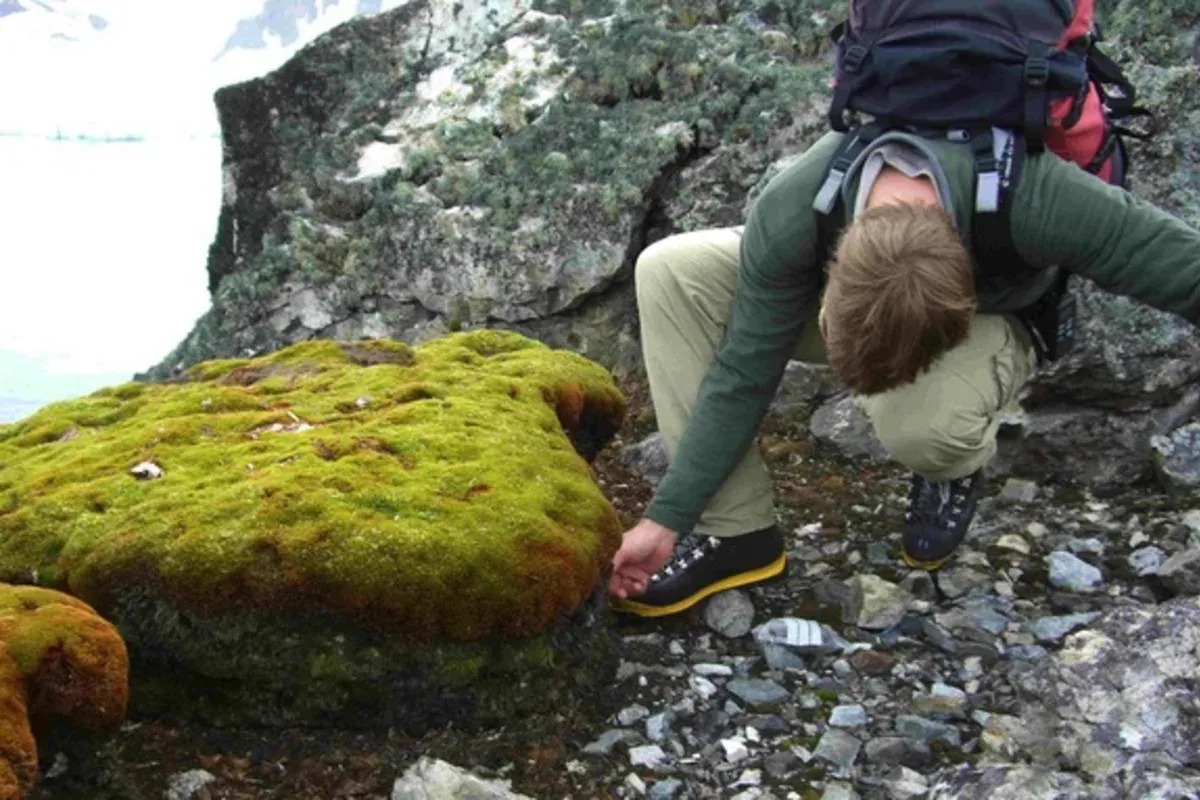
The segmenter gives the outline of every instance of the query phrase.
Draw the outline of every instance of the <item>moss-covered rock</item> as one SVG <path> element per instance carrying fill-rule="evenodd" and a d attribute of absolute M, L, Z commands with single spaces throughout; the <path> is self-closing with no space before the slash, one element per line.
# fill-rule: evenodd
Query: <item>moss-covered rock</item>
<path fill-rule="evenodd" d="M 618 429 L 626 405 L 606 370 L 580 357 L 506 332 L 474 330 L 412 348 L 393 341 L 307 342 L 259 359 L 203 362 L 171 384 L 128 384 L 47 408 L 20 423 L 0 428 L 0 576 L 66 589 L 116 619 L 141 664 L 180 665 L 223 685 L 215 694 L 263 703 L 262 686 L 299 691 L 303 708 L 336 709 L 365 682 L 386 687 L 388 676 L 460 686 L 499 670 L 510 685 L 531 666 L 558 664 L 564 619 L 581 620 L 621 534 L 618 516 L 594 483 L 586 460 Z"/>
<path fill-rule="evenodd" d="M 0 800 L 14 800 L 26 796 L 36 780 L 38 763 L 34 731 L 51 725 L 63 725 L 82 732 L 97 734 L 113 733 L 125 717 L 128 701 L 128 660 L 125 645 L 113 625 L 99 617 L 87 604 L 62 593 L 44 588 L 0 584 Z"/>

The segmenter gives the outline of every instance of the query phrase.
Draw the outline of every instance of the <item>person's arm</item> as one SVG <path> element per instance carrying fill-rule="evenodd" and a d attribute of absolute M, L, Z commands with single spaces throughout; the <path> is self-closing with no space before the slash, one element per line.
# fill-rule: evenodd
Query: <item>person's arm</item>
<path fill-rule="evenodd" d="M 798 342 L 804 324 L 814 317 L 819 295 L 821 268 L 815 262 L 815 226 L 811 205 L 831 150 L 828 141 L 821 141 L 769 184 L 748 214 L 740 249 L 741 263 L 730 321 L 713 363 L 702 382 L 688 422 L 668 470 L 644 516 L 680 534 L 691 531 L 708 503 L 754 442 L 760 424 Z"/>
<path fill-rule="evenodd" d="M 1102 290 L 1136 299 L 1156 309 L 1173 313 L 1200 326 L 1200 231 L 1152 204 L 1090 176 L 1072 164 L 1047 155 L 1031 159 L 1014 199 L 1012 226 L 1014 244 L 1024 260 L 1033 265 L 1058 266 L 1094 281 Z"/>

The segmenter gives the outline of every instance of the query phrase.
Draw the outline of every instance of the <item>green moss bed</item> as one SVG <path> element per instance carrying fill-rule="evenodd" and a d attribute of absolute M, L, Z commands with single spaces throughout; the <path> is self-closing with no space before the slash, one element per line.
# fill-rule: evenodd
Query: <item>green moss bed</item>
<path fill-rule="evenodd" d="M 0 426 L 0 580 L 53 587 L 79 597 L 116 623 L 131 650 L 134 707 L 274 723 L 347 721 L 413 727 L 451 718 L 464 724 L 510 713 L 525 702 L 554 701 L 559 683 L 595 680 L 608 654 L 598 594 L 603 568 L 620 540 L 620 520 L 592 478 L 588 461 L 618 429 L 627 409 L 607 370 L 579 356 L 503 331 L 479 330 L 449 336 L 412 348 L 394 341 L 306 342 L 260 358 L 203 362 L 172 383 L 131 383 L 51 406 L 14 425 Z"/>

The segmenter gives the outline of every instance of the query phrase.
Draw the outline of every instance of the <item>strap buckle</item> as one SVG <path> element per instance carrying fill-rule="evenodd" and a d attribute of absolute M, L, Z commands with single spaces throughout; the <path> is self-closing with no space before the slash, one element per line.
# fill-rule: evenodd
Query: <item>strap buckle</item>
<path fill-rule="evenodd" d="M 1027 85 L 1036 88 L 1044 88 L 1048 83 L 1050 75 L 1050 64 L 1047 58 L 1036 56 L 1032 56 L 1026 59 L 1024 67 L 1024 78 Z"/>
<path fill-rule="evenodd" d="M 843 57 L 842 65 L 846 72 L 856 73 L 861 67 L 868 53 L 868 48 L 860 44 L 856 44 L 849 47 Z"/>

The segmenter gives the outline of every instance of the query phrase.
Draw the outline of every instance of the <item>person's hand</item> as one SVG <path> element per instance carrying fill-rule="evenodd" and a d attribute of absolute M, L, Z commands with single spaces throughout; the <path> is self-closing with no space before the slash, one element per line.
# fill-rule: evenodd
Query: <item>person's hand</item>
<path fill-rule="evenodd" d="M 651 576 L 665 566 L 672 555 L 679 533 L 649 519 L 642 519 L 638 524 L 624 533 L 621 546 L 612 559 L 613 572 L 609 582 L 609 593 L 621 599 L 645 593 Z"/>

